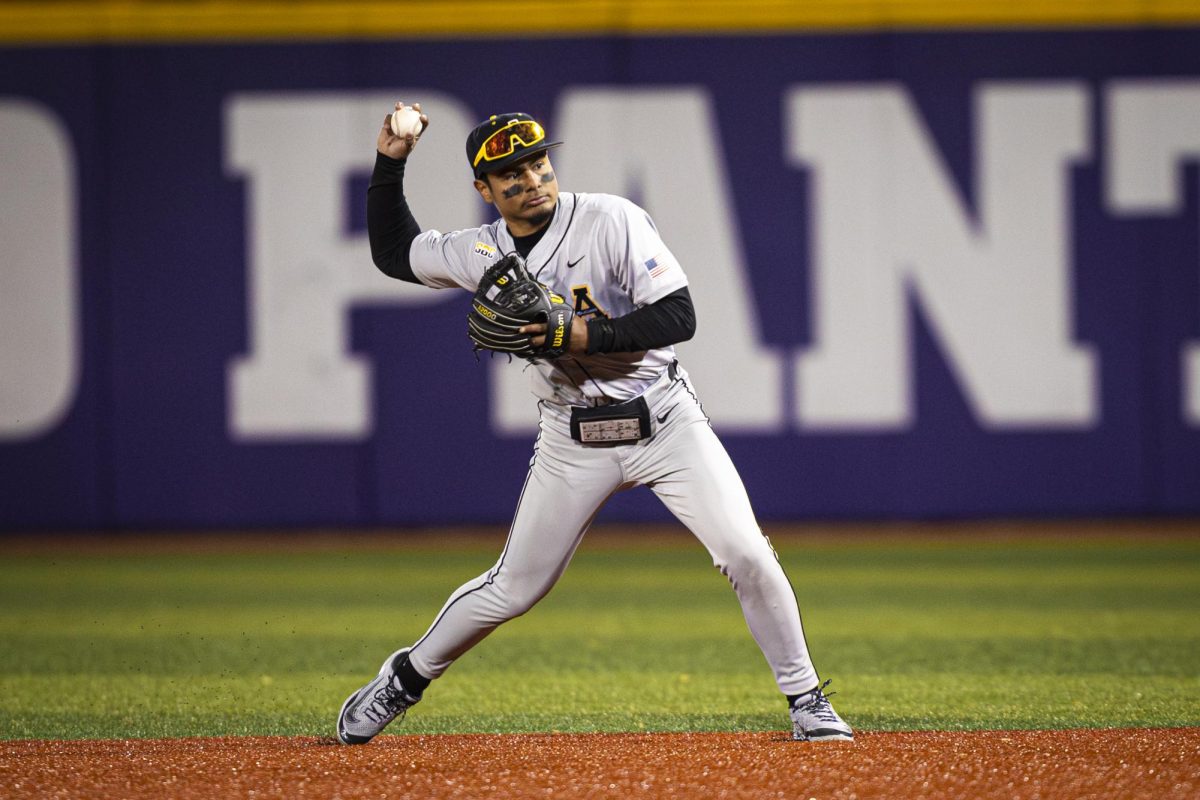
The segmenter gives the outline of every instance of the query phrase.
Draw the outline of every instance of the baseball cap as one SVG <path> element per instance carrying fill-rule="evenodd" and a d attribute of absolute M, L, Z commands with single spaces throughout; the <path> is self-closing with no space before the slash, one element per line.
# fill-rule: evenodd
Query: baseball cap
<path fill-rule="evenodd" d="M 500 170 L 531 155 L 562 144 L 557 141 L 550 141 L 543 127 L 529 114 L 515 112 L 492 116 L 472 130 L 466 140 L 466 155 L 476 178 L 481 178 L 483 174 Z"/>

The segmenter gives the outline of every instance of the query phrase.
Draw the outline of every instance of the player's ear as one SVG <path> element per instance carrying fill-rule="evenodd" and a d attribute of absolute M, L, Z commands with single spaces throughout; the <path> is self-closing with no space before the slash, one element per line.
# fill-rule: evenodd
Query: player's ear
<path fill-rule="evenodd" d="M 474 182 L 474 186 L 477 191 L 485 202 L 489 204 L 493 204 L 493 198 L 489 184 L 482 180 L 476 179 Z"/>

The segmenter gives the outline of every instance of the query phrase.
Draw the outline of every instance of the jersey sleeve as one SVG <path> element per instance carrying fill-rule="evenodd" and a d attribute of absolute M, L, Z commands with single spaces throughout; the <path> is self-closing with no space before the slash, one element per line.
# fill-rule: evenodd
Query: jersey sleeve
<path fill-rule="evenodd" d="M 632 202 L 619 198 L 613 198 L 615 204 L 606 235 L 606 245 L 618 280 L 638 307 L 648 305 L 688 285 L 688 280 L 680 264 L 663 241 L 648 213 Z"/>
<path fill-rule="evenodd" d="M 458 287 L 474 291 L 477 287 L 482 274 L 478 258 L 473 257 L 484 244 L 479 243 L 481 229 L 467 229 L 446 233 L 431 229 L 421 232 L 412 243 L 409 254 L 411 267 L 416 278 L 425 285 L 434 288 L 453 288 Z"/>

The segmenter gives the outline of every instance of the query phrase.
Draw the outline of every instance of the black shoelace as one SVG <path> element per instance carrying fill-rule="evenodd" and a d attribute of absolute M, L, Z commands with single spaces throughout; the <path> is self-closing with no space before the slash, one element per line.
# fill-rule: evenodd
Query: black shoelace
<path fill-rule="evenodd" d="M 389 717 L 402 716 L 411 703 L 403 690 L 389 682 L 375 692 L 372 702 L 368 707 L 364 709 L 364 713 L 375 722 L 379 722 Z"/>
<path fill-rule="evenodd" d="M 837 722 L 838 718 L 827 698 L 837 692 L 830 692 L 827 696 L 823 691 L 831 682 L 831 678 L 812 691 L 812 699 L 804 703 L 797 703 L 796 709 L 809 713 L 823 721 L 832 722 Z"/>

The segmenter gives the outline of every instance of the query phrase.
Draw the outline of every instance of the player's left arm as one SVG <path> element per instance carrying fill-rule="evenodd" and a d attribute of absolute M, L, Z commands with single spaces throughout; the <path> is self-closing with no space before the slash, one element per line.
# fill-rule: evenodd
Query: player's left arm
<path fill-rule="evenodd" d="M 689 290 L 686 285 L 654 302 L 617 318 L 594 318 L 588 321 L 576 315 L 572 321 L 569 352 L 575 354 L 588 354 L 622 352 L 638 352 L 680 343 L 693 337 L 696 325 L 695 313 Z M 544 343 L 546 324 L 538 323 L 522 327 L 521 332 L 534 334 L 533 345 L 538 348 Z"/>
<path fill-rule="evenodd" d="M 638 352 L 675 344 L 691 339 L 695 333 L 696 321 L 694 306 L 686 285 L 650 304 L 637 309 L 623 316 L 614 318 L 592 318 L 585 323 L 587 333 L 584 352 L 588 354 L 620 352 Z"/>
<path fill-rule="evenodd" d="M 673 345 L 692 338 L 696 328 L 696 316 L 686 277 L 678 261 L 662 239 L 650 215 L 642 208 L 624 198 L 613 198 L 613 209 L 601 233 L 601 241 L 613 270 L 613 279 L 625 289 L 636 308 L 628 314 L 613 318 L 597 317 L 587 320 L 586 354 L 637 352 Z"/>

